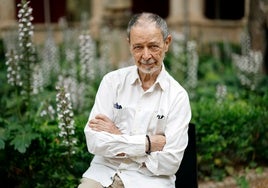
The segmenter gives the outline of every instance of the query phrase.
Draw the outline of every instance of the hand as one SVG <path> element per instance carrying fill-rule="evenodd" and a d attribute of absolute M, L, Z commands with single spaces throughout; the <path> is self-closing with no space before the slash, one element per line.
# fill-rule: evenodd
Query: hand
<path fill-rule="evenodd" d="M 107 132 L 113 134 L 122 134 L 121 132 L 111 120 L 106 116 L 102 114 L 98 114 L 95 118 L 89 121 L 89 128 L 90 126 L 92 130 L 100 132 L 101 131 Z"/>
<path fill-rule="evenodd" d="M 158 151 L 162 151 L 166 143 L 166 139 L 164 135 L 150 135 L 152 136 L 148 136 L 150 137 L 151 145 L 151 152 Z"/>

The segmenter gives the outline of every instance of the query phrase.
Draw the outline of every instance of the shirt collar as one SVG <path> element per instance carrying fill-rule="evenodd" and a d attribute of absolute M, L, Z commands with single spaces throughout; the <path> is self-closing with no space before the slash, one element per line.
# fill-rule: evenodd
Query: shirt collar
<path fill-rule="evenodd" d="M 155 83 L 155 84 L 159 84 L 160 88 L 163 90 L 164 90 L 168 87 L 167 78 L 166 80 L 167 73 L 163 62 L 162 64 L 162 68 L 160 74 L 159 74 Z M 130 82 L 131 84 L 135 84 L 137 82 L 141 84 L 141 83 L 138 73 L 138 69 L 135 65 L 135 70 L 134 68 L 130 78 Z"/>
<path fill-rule="evenodd" d="M 157 78 L 156 83 L 158 83 L 160 86 L 162 90 L 166 90 L 168 86 L 168 82 L 166 78 L 167 76 L 167 72 L 165 68 L 164 64 L 162 64 L 162 69 L 160 73 Z"/>

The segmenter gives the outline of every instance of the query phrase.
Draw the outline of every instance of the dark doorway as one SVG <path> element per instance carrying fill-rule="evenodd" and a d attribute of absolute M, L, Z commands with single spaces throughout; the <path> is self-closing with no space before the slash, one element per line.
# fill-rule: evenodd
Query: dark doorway
<path fill-rule="evenodd" d="M 66 0 L 49 0 L 50 18 L 50 22 L 54 22 L 52 23 L 58 22 L 59 18 L 66 16 Z M 30 2 L 30 7 L 34 8 L 33 9 L 33 16 L 34 18 L 33 23 L 43 23 L 45 22 L 45 18 L 44 1 L 46 0 L 33 0 L 31 1 Z M 22 3 L 21 2 L 21 0 L 16 0 L 16 4 Z M 18 13 L 18 7 L 16 6 L 17 8 L 16 13 Z"/>
<path fill-rule="evenodd" d="M 169 0 L 132 0 L 132 12 L 133 14 L 137 13 L 146 12 L 151 12 L 157 14 L 163 18 L 167 18 L 169 14 Z"/>
<path fill-rule="evenodd" d="M 205 16 L 209 19 L 213 19 L 230 20 L 239 20 L 243 18 L 245 13 L 245 0 L 205 0 L 204 3 L 205 3 L 204 8 L 205 6 L 204 11 Z"/>

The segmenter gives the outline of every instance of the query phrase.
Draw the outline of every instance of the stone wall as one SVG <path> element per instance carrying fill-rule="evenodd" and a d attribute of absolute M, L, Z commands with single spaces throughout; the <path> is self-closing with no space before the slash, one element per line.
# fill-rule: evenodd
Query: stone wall
<path fill-rule="evenodd" d="M 212 41 L 223 41 L 221 40 L 236 42 L 240 42 L 240 35 L 247 23 L 248 18 L 249 0 L 245 0 L 245 15 L 243 19 L 235 21 L 212 20 L 206 19 L 203 13 L 204 7 L 204 0 L 169 0 L 169 15 L 167 19 L 167 22 L 171 30 L 183 33 L 189 38 L 197 40 L 200 42 L 205 43 Z M 111 42 L 112 49 L 111 54 L 113 63 L 120 61 L 126 61 L 129 55 L 125 32 L 127 23 L 131 14 L 130 10 L 132 5 L 132 0 L 91 0 L 91 7 L 87 7 L 91 10 L 92 15 L 89 21 L 89 30 L 94 39 L 98 40 L 102 40 L 101 31 L 102 27 L 107 27 L 111 29 Z M 15 1 L 7 0 L 0 0 L 0 37 L 3 37 L 3 33 L 16 25 L 15 5 Z M 38 43 L 42 43 L 45 39 L 46 31 L 45 25 L 40 24 L 35 27 L 35 36 L 34 40 Z M 55 40 L 60 43 L 62 37 L 56 24 L 51 26 L 54 30 Z"/>

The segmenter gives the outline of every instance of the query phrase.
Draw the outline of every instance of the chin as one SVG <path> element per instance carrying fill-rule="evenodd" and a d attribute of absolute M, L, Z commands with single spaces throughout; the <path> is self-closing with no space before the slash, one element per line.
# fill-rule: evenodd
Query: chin
<path fill-rule="evenodd" d="M 140 68 L 139 70 L 144 73 L 147 74 L 152 74 L 158 71 L 159 70 L 161 69 L 159 67 L 155 67 L 153 68 L 147 68 L 149 69 L 144 68 Z"/>

